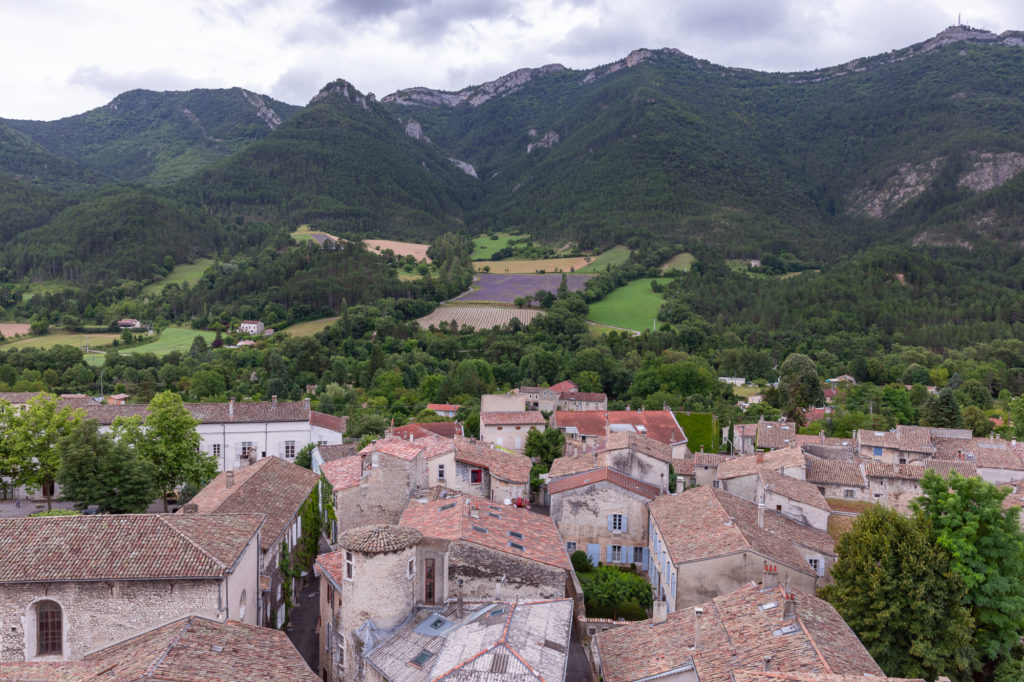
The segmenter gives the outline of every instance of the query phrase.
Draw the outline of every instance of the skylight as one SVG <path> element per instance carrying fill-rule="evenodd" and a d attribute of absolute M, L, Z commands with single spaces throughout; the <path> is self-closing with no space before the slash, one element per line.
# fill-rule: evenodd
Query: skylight
<path fill-rule="evenodd" d="M 773 634 L 775 636 L 782 636 L 792 634 L 799 631 L 799 626 L 791 624 L 785 626 L 782 628 L 774 631 Z"/>
<path fill-rule="evenodd" d="M 439 511 L 444 511 L 453 508 L 458 505 L 455 503 L 450 503 L 444 505 L 439 508 Z"/>
<path fill-rule="evenodd" d="M 779 603 L 772 601 L 774 602 L 769 602 L 765 604 L 760 605 L 759 608 L 762 611 L 771 609 L 777 607 Z"/>
<path fill-rule="evenodd" d="M 492 512 L 488 512 L 488 515 L 491 517 L 499 519 L 502 517 L 500 515 Z"/>
<path fill-rule="evenodd" d="M 432 653 L 426 650 L 423 650 L 413 658 L 410 662 L 411 664 L 416 666 L 422 668 L 424 665 L 433 655 Z"/>
<path fill-rule="evenodd" d="M 519 539 L 523 539 L 524 536 L 520 533 L 516 531 L 510 531 L 512 530 L 508 531 L 509 536 Z"/>
<path fill-rule="evenodd" d="M 525 548 L 523 545 L 513 542 L 509 542 L 509 546 L 513 548 L 524 552 Z"/>
<path fill-rule="evenodd" d="M 483 533 L 487 533 L 488 531 L 487 529 L 479 526 L 473 525 L 470 527 L 475 531 Z"/>

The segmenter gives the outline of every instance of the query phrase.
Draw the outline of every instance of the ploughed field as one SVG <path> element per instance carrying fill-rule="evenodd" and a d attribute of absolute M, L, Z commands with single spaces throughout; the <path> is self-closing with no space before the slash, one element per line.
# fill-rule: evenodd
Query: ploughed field
<path fill-rule="evenodd" d="M 562 274 L 527 275 L 523 274 L 479 274 L 474 281 L 472 290 L 456 298 L 460 302 L 486 302 L 513 303 L 516 298 L 531 296 L 542 289 L 556 294 L 562 280 Z M 572 291 L 582 290 L 589 275 L 566 274 L 567 286 Z"/>
<path fill-rule="evenodd" d="M 450 324 L 454 323 L 460 327 L 466 325 L 479 329 L 489 329 L 495 326 L 503 326 L 511 322 L 513 318 L 518 318 L 523 325 L 529 324 L 538 315 L 542 314 L 541 310 L 534 308 L 520 308 L 488 306 L 453 305 L 440 307 L 417 321 L 422 328 L 436 327 L 442 322 Z"/>

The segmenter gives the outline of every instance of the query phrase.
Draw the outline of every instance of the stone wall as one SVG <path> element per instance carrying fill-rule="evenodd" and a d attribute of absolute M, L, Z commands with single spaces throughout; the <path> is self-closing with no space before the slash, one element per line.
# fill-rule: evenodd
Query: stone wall
<path fill-rule="evenodd" d="M 566 580 L 566 570 L 467 542 L 455 541 L 449 546 L 447 579 L 449 595 L 456 595 L 458 591 L 458 579 L 463 579 L 462 594 L 466 600 L 511 599 L 532 600 L 554 599 L 567 597 Z"/>
<path fill-rule="evenodd" d="M 814 595 L 818 582 L 816 577 L 795 570 L 782 564 L 778 564 L 753 551 L 747 551 L 731 555 L 676 565 L 672 567 L 676 574 L 676 596 L 667 600 L 670 612 L 706 602 L 715 597 L 732 592 L 752 581 L 760 581 L 763 577 L 763 569 L 765 562 L 778 565 L 780 584 L 789 578 L 791 589 Z M 666 587 L 666 595 L 671 589 Z"/>
<path fill-rule="evenodd" d="M 472 495 L 477 497 L 490 498 L 491 478 L 489 469 L 479 466 L 466 464 L 462 462 L 455 462 L 454 480 L 452 481 L 454 488 L 466 494 Z M 480 471 L 480 482 L 473 483 L 471 479 L 471 474 L 474 469 Z"/>
<path fill-rule="evenodd" d="M 44 600 L 55 601 L 62 608 L 63 656 L 57 657 L 46 656 L 37 660 L 78 660 L 94 649 L 110 645 L 173 620 L 194 614 L 220 620 L 219 600 L 223 597 L 221 580 L 155 580 L 151 581 L 79 582 L 8 584 L 0 585 L 0 661 L 36 660 L 35 604 Z"/>
<path fill-rule="evenodd" d="M 608 562 L 608 546 L 617 545 L 624 547 L 621 563 L 627 565 L 635 561 L 629 548 L 636 546 L 646 548 L 648 544 L 647 534 L 648 522 L 647 498 L 622 488 L 608 481 L 603 481 L 552 495 L 550 513 L 564 541 L 576 543 L 576 550 L 587 552 L 590 544 L 599 544 L 599 561 Z M 625 532 L 615 532 L 608 529 L 608 516 L 615 513 L 624 514 L 625 520 Z M 641 562 L 636 562 L 639 569 Z"/>
<path fill-rule="evenodd" d="M 668 491 L 668 475 L 669 463 L 633 450 L 629 447 L 608 452 L 609 467 L 634 478 L 658 487 L 662 491 Z"/>
<path fill-rule="evenodd" d="M 413 481 L 408 463 L 400 459 L 386 455 L 379 455 L 376 466 L 369 469 L 357 486 L 335 492 L 335 512 L 338 524 L 338 533 L 359 526 L 382 523 L 397 524 L 408 502 Z"/>

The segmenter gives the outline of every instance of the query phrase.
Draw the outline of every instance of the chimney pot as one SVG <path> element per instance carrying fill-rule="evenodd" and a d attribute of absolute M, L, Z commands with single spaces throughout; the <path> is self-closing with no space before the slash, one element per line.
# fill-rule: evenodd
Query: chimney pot
<path fill-rule="evenodd" d="M 311 408 L 311 404 L 310 399 L 307 395 L 307 397 L 304 397 L 303 401 L 304 405 L 304 409 L 308 412 Z"/>
<path fill-rule="evenodd" d="M 233 417 L 234 415 L 234 408 L 235 400 L 233 397 L 229 399 L 229 417 Z"/>
<path fill-rule="evenodd" d="M 777 569 L 775 566 L 766 564 L 765 562 L 763 572 L 762 587 L 762 591 L 769 591 L 774 590 L 777 586 Z"/>
<path fill-rule="evenodd" d="M 273 408 L 277 406 L 277 401 L 278 397 L 276 394 L 271 396 L 272 400 L 271 400 Z"/>
<path fill-rule="evenodd" d="M 785 620 L 790 620 L 796 618 L 796 604 L 794 596 L 792 592 L 786 594 L 784 603 L 783 618 Z"/>
<path fill-rule="evenodd" d="M 763 671 L 767 673 L 770 669 L 772 659 L 772 655 L 768 654 L 763 656 Z"/>
<path fill-rule="evenodd" d="M 702 619 L 704 611 L 702 607 L 695 607 L 694 611 L 695 615 L 694 642 L 694 649 L 701 649 Z"/>
<path fill-rule="evenodd" d="M 757 519 L 758 527 L 762 529 L 764 528 L 765 520 L 765 505 L 763 502 L 759 502 L 757 509 Z"/>
<path fill-rule="evenodd" d="M 652 623 L 657 624 L 664 623 L 667 619 L 667 604 L 665 600 L 657 600 L 653 602 L 652 611 Z"/>
<path fill-rule="evenodd" d="M 764 460 L 764 454 L 763 452 L 759 452 L 755 454 L 755 462 L 758 466 L 759 465 L 763 464 Z"/>
<path fill-rule="evenodd" d="M 230 470 L 225 472 L 225 487 L 232 487 L 234 483 L 234 471 Z"/>

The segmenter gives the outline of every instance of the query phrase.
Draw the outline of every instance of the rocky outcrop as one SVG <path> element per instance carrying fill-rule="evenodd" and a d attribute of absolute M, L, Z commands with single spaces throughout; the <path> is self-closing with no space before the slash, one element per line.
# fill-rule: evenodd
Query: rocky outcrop
<path fill-rule="evenodd" d="M 651 61 L 662 55 L 672 55 L 683 56 L 682 52 L 676 49 L 670 48 L 663 48 L 658 50 L 638 49 L 633 51 L 623 59 L 606 66 L 592 70 L 586 74 L 582 81 L 584 83 L 588 83 L 594 80 L 611 74 L 626 68 L 631 68 L 643 63 Z"/>
<path fill-rule="evenodd" d="M 311 98 L 310 105 L 323 100 L 332 95 L 336 96 L 350 103 L 360 106 L 365 110 L 369 110 L 368 101 L 373 102 L 373 95 L 366 96 L 362 95 L 356 88 L 343 79 L 339 79 L 322 88 L 315 97 Z"/>
<path fill-rule="evenodd" d="M 515 71 L 495 80 L 476 86 L 465 88 L 457 92 L 449 92 L 420 87 L 402 90 L 384 97 L 382 101 L 407 105 L 445 106 L 452 107 L 465 103 L 475 107 L 495 97 L 503 97 L 515 92 L 536 77 L 550 73 L 565 71 L 565 67 L 559 64 L 550 64 L 537 68 L 526 68 Z"/>
<path fill-rule="evenodd" d="M 452 157 L 448 157 L 448 160 L 458 167 L 460 170 L 474 178 L 478 178 L 476 169 L 470 164 L 464 161 Z"/>
<path fill-rule="evenodd" d="M 973 162 L 971 169 L 958 180 L 958 186 L 967 188 L 977 192 L 983 192 L 997 187 L 1007 182 L 1024 170 L 1024 154 L 1017 152 L 1009 152 L 1000 154 L 975 152 L 971 154 Z"/>
<path fill-rule="evenodd" d="M 527 154 L 531 153 L 534 149 L 549 148 L 560 141 L 560 136 L 554 131 L 549 131 L 534 142 L 528 143 L 526 150 Z M 532 129 L 528 131 L 528 135 L 532 138 L 536 138 L 537 134 L 536 130 Z"/>
<path fill-rule="evenodd" d="M 851 196 L 849 212 L 875 218 L 881 218 L 890 214 L 921 194 L 930 186 L 937 172 L 945 161 L 946 157 L 938 157 L 930 161 L 918 164 L 905 163 L 898 167 L 895 173 L 885 181 L 881 188 L 877 189 L 862 187 Z"/>
<path fill-rule="evenodd" d="M 243 89 L 241 91 L 246 100 L 256 111 L 256 116 L 266 123 L 271 130 L 275 130 L 281 124 L 282 120 L 275 110 L 267 105 L 261 96 Z"/>
<path fill-rule="evenodd" d="M 423 141 L 430 144 L 430 138 L 424 134 L 421 125 L 417 121 L 410 119 L 405 126 L 405 133 L 414 139 Z"/>

